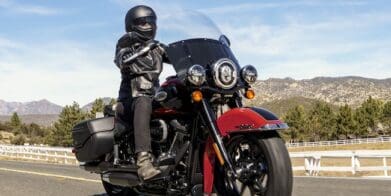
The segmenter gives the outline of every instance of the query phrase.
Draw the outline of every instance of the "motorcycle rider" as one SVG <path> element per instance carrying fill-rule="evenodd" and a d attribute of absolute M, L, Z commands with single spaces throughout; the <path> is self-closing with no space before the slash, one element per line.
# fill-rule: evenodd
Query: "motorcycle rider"
<path fill-rule="evenodd" d="M 164 50 L 162 47 L 158 46 L 152 49 L 144 55 L 141 56 L 130 62 L 123 62 L 130 56 L 152 42 L 158 43 L 154 40 L 157 27 L 156 22 L 157 18 L 153 9 L 147 6 L 141 5 L 131 8 L 127 13 L 125 19 L 125 24 L 126 34 L 119 39 L 116 48 L 114 63 L 120 68 L 122 79 L 119 92 L 117 107 L 117 111 L 121 118 L 133 125 L 135 141 L 135 151 L 137 155 L 138 174 L 141 179 L 146 180 L 150 179 L 162 172 L 152 165 L 150 126 L 150 121 L 152 110 L 152 97 L 154 94 L 154 88 L 159 85 L 158 78 L 162 70 L 162 66 Z"/>

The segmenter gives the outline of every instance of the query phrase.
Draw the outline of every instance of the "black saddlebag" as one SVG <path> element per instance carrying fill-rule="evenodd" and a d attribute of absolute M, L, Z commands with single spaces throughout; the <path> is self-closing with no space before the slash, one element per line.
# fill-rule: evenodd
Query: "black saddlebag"
<path fill-rule="evenodd" d="M 114 117 L 106 117 L 84 121 L 78 124 L 73 128 L 72 132 L 73 142 L 76 153 L 76 157 L 78 161 L 83 162 L 89 162 L 98 160 L 107 153 L 112 152 L 114 143 Z"/>

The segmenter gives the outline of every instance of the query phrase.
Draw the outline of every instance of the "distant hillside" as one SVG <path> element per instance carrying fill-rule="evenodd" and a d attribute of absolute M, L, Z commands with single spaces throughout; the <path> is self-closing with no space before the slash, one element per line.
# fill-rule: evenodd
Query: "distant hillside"
<path fill-rule="evenodd" d="M 91 102 L 83 106 L 82 109 L 84 111 L 90 111 L 92 108 L 92 104 L 93 106 L 94 101 Z M 104 97 L 103 99 L 102 97 L 104 105 L 108 105 L 110 102 L 112 98 L 108 97 Z"/>
<path fill-rule="evenodd" d="M 316 77 L 316 78 L 304 80 L 295 80 L 290 78 L 278 79 L 273 78 L 266 80 L 260 80 L 253 86 L 257 93 L 256 103 L 260 105 L 269 102 L 280 100 L 284 100 L 295 97 L 303 97 L 305 98 L 322 100 L 335 105 L 342 105 L 346 103 L 354 107 L 357 106 L 370 96 L 376 99 L 387 100 L 391 100 L 391 78 L 381 80 L 358 77 Z"/>
<path fill-rule="evenodd" d="M 38 101 L 24 102 L 7 102 L 0 99 L 0 115 L 12 115 L 13 112 L 17 112 L 20 115 L 41 114 L 58 114 L 61 112 L 62 108 L 61 106 L 50 102 L 48 100 L 44 99 Z"/>
<path fill-rule="evenodd" d="M 27 124 L 31 123 L 35 123 L 39 125 L 45 126 L 49 126 L 56 121 L 57 121 L 58 117 L 58 114 L 35 114 L 31 115 L 19 115 L 20 118 L 22 122 Z M 10 121 L 11 116 L 0 115 L 0 122 Z"/>
<path fill-rule="evenodd" d="M 319 100 L 302 97 L 291 97 L 291 98 L 276 100 L 270 102 L 266 102 L 259 105 L 256 105 L 265 108 L 271 111 L 279 116 L 283 116 L 289 109 L 299 105 L 301 105 L 304 107 L 305 111 L 309 111 L 315 104 L 315 103 Z M 332 108 L 335 111 L 339 108 L 335 105 L 331 104 Z M 250 105 L 254 105 L 254 103 L 250 102 L 249 103 Z"/>

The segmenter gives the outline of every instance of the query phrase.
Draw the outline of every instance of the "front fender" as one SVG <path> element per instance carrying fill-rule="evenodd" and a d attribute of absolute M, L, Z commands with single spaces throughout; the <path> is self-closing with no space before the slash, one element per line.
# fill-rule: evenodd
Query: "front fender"
<path fill-rule="evenodd" d="M 217 123 L 221 136 L 226 136 L 231 133 L 240 132 L 250 132 L 259 131 L 278 130 L 287 129 L 288 125 L 279 120 L 277 116 L 271 112 L 265 109 L 256 107 L 248 107 L 244 108 L 235 108 L 228 111 L 223 114 L 217 119 Z"/>

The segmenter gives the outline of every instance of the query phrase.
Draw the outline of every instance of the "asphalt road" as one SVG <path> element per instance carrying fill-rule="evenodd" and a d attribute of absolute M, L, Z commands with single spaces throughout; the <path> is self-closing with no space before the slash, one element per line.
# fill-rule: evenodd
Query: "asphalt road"
<path fill-rule="evenodd" d="M 74 196 L 97 195 L 105 195 L 104 190 L 100 182 L 99 176 L 95 174 L 90 174 L 74 166 L 57 165 L 49 164 L 26 162 L 0 160 L 0 195 L 9 196 L 23 196 L 27 195 L 36 196 L 56 195 L 61 196 L 70 195 Z M 296 177 L 294 180 L 294 187 L 293 196 L 307 196 L 311 195 L 324 196 L 350 196 L 366 196 L 370 195 L 377 196 L 387 196 L 391 195 L 391 180 L 377 179 L 345 178 L 325 178 L 303 177 Z"/>

